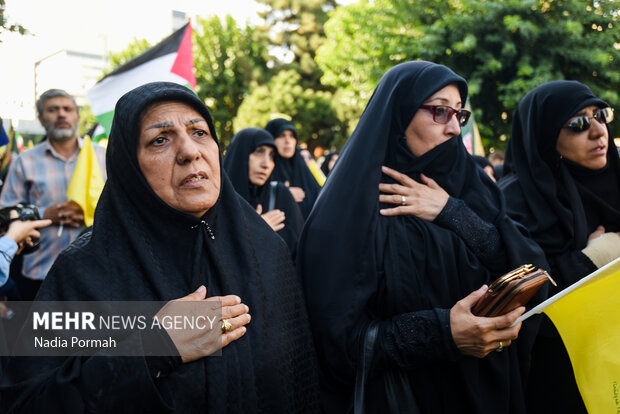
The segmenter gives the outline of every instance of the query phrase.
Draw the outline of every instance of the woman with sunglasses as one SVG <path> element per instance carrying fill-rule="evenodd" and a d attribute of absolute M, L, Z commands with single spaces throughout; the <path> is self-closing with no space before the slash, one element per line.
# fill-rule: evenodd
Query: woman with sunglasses
<path fill-rule="evenodd" d="M 556 293 L 620 256 L 620 162 L 608 124 L 613 120 L 613 111 L 606 102 L 594 95 L 588 87 L 580 82 L 563 80 L 550 82 L 533 89 L 520 102 L 515 113 L 511 136 L 507 146 L 503 177 L 498 184 L 505 194 L 509 216 L 527 227 L 530 234 L 544 250 L 551 268 L 551 273 L 558 285 L 550 293 Z M 530 402 L 532 412 L 580 412 L 586 412 L 575 384 L 571 367 L 564 347 L 551 323 L 546 320 L 534 348 L 532 380 L 528 392 L 532 397 Z"/>
<path fill-rule="evenodd" d="M 323 409 L 328 413 L 347 413 L 365 406 L 366 412 L 423 413 L 524 413 L 519 355 L 526 355 L 531 326 L 510 326 L 525 308 L 494 318 L 475 317 L 470 308 L 486 292 L 488 283 L 521 264 L 530 263 L 545 267 L 544 254 L 534 242 L 525 238 L 503 210 L 503 196 L 492 180 L 475 163 L 466 151 L 460 133 L 470 114 L 462 108 L 468 94 L 465 80 L 446 67 L 429 62 L 419 61 L 398 64 L 383 76 L 351 137 L 347 142 L 304 227 L 298 249 L 298 264 L 307 298 L 310 319 L 322 371 Z M 511 346 L 519 334 L 519 342 Z"/>

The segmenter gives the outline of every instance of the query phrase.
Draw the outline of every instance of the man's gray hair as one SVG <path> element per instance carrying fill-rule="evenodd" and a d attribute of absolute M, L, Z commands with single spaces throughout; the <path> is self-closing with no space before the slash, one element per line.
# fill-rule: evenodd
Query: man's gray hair
<path fill-rule="evenodd" d="M 74 97 L 66 92 L 65 90 L 59 89 L 49 89 L 42 94 L 37 101 L 36 105 L 38 114 L 40 116 L 42 116 L 45 102 L 49 99 L 57 97 L 66 97 L 71 99 L 76 107 L 77 111 L 77 104 Z"/>

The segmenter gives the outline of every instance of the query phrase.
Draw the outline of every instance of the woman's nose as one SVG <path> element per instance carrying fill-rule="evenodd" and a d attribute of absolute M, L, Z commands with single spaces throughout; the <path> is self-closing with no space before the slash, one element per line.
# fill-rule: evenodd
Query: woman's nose
<path fill-rule="evenodd" d="M 606 123 L 593 119 L 591 119 L 591 126 L 588 132 L 588 138 L 594 140 L 598 139 L 602 136 L 607 137 L 607 128 Z"/>
<path fill-rule="evenodd" d="M 261 167 L 266 168 L 270 167 L 269 166 L 270 157 L 267 155 L 265 155 L 261 157 L 260 162 Z"/>
<path fill-rule="evenodd" d="M 450 119 L 446 126 L 446 132 L 451 135 L 456 135 L 460 134 L 461 130 L 461 127 L 459 123 L 458 118 L 455 113 Z"/>
<path fill-rule="evenodd" d="M 194 160 L 200 158 L 200 153 L 197 145 L 191 138 L 187 133 L 181 133 L 177 138 L 179 142 L 177 153 L 177 161 L 180 165 Z"/>

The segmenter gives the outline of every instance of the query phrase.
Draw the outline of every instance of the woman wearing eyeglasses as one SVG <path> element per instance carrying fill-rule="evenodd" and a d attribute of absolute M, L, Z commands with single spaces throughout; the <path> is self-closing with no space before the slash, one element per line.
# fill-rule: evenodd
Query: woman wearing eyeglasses
<path fill-rule="evenodd" d="M 495 184 L 475 163 L 466 151 L 459 132 L 470 116 L 463 106 L 467 96 L 467 82 L 447 67 L 429 62 L 419 61 L 398 64 L 383 76 L 351 137 L 347 142 L 303 229 L 298 250 L 298 266 L 303 280 L 313 333 L 322 371 L 323 409 L 329 413 L 345 413 L 365 407 L 367 413 L 455 413 L 524 413 L 519 354 L 526 355 L 531 326 L 510 326 L 525 309 L 521 308 L 496 318 L 475 317 L 470 308 L 487 291 L 485 285 L 504 273 L 526 262 L 546 267 L 543 253 L 533 241 L 525 238 L 503 211 L 503 196 Z M 511 346 L 519 334 L 519 341 Z"/>
<path fill-rule="evenodd" d="M 524 225 L 545 252 L 551 268 L 551 274 L 559 285 L 550 294 L 563 289 L 620 256 L 620 162 L 608 124 L 613 120 L 613 110 L 585 85 L 576 81 L 553 81 L 533 89 L 520 102 L 514 116 L 512 131 L 507 147 L 503 177 L 498 184 L 505 194 L 509 216 Z M 535 348 L 532 378 L 529 389 L 533 397 L 530 402 L 532 412 L 581 412 L 585 412 L 565 349 L 550 322 L 545 321 Z"/>

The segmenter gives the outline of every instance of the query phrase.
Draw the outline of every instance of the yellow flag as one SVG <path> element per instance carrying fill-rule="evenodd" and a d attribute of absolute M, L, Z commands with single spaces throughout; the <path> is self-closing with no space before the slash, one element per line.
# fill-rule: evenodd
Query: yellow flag
<path fill-rule="evenodd" d="M 567 349 L 572 365 L 578 387 L 589 414 L 606 413 L 620 413 L 620 302 L 618 298 L 620 291 L 620 258 L 606 266 L 594 277 L 544 309 L 557 328 Z"/>
<path fill-rule="evenodd" d="M 312 159 L 307 165 L 312 174 L 318 183 L 321 187 L 323 186 L 326 180 L 326 178 L 324 174 L 318 165 L 317 165 L 316 161 Z"/>
<path fill-rule="evenodd" d="M 76 166 L 67 193 L 68 198 L 74 201 L 82 207 L 84 214 L 84 219 L 86 226 L 92 226 L 94 219 L 94 214 L 97 203 L 104 186 L 104 180 L 101 171 L 90 137 L 87 136 L 84 140 L 77 161 Z"/>

